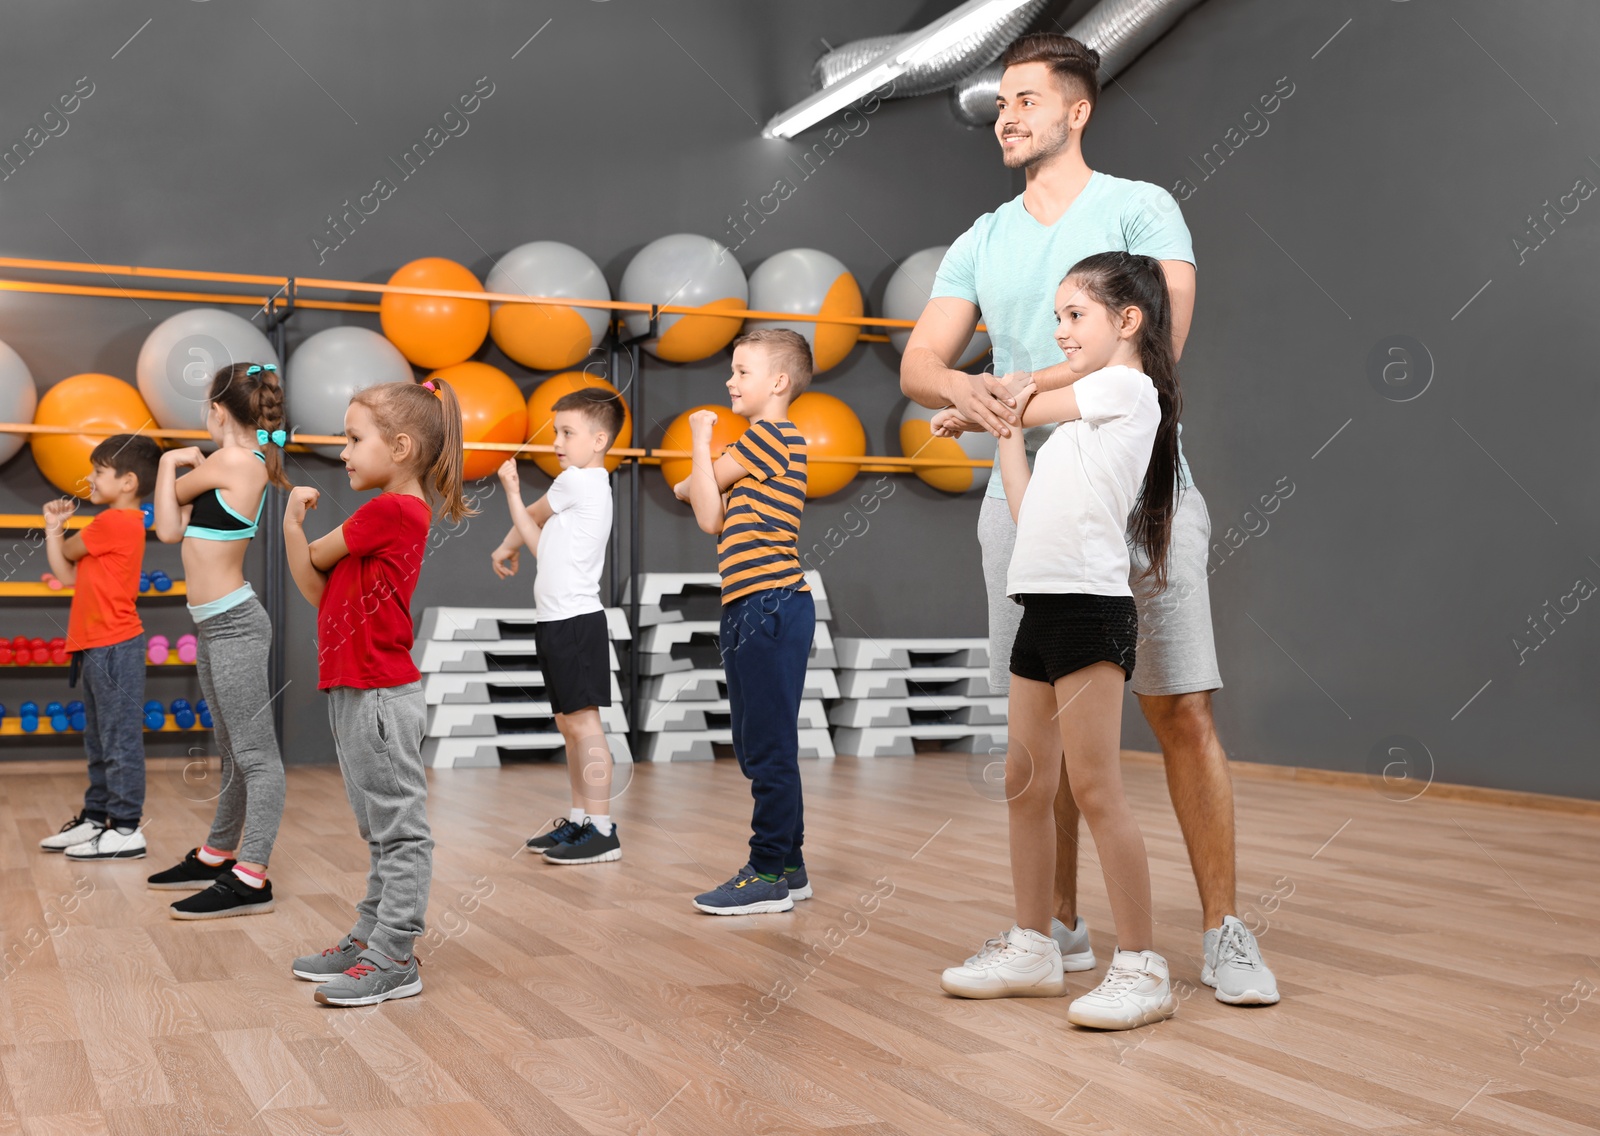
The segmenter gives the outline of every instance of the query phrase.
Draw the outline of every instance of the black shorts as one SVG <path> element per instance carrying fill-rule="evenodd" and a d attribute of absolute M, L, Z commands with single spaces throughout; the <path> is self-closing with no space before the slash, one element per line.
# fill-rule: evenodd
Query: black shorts
<path fill-rule="evenodd" d="M 1024 609 L 1012 649 L 1010 672 L 1017 677 L 1053 684 L 1058 679 L 1097 662 L 1109 662 L 1123 668 L 1126 682 L 1132 676 L 1135 664 L 1138 629 L 1137 611 L 1132 597 L 1067 593 L 1059 594 L 1026 594 L 1018 597 Z"/>
<path fill-rule="evenodd" d="M 547 696 L 555 713 L 566 714 L 592 707 L 611 706 L 611 680 L 609 662 L 609 633 L 606 612 L 595 611 L 562 620 L 535 623 L 536 660 L 544 677 Z"/>

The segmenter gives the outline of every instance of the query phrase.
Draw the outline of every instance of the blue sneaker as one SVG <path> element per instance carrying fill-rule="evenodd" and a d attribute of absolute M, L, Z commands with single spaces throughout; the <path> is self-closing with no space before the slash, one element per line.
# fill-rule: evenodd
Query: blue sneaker
<path fill-rule="evenodd" d="M 782 876 L 788 884 L 790 898 L 796 901 L 809 900 L 813 895 L 813 891 L 809 883 L 805 866 L 801 866 L 791 869 L 786 867 Z"/>
<path fill-rule="evenodd" d="M 740 915 L 783 912 L 793 909 L 794 901 L 790 896 L 788 882 L 781 876 L 773 882 L 763 880 L 748 863 L 729 880 L 715 889 L 695 897 L 694 906 L 702 912 L 714 915 Z"/>

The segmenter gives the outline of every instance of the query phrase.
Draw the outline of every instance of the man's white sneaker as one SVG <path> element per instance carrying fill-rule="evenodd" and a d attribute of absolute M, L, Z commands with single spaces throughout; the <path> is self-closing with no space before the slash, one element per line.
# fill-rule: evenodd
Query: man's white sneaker
<path fill-rule="evenodd" d="M 89 819 L 81 813 L 65 823 L 57 833 L 40 840 L 40 849 L 49 852 L 61 852 L 70 847 L 86 842 L 105 828 L 101 822 Z"/>
<path fill-rule="evenodd" d="M 1201 976 L 1204 984 L 1215 988 L 1218 1001 L 1234 1005 L 1269 1005 L 1277 1003 L 1280 997 L 1274 975 L 1261 958 L 1259 947 L 1253 935 L 1241 921 L 1231 915 L 1225 917 L 1222 926 L 1205 932 L 1203 938 L 1204 963 Z"/>
<path fill-rule="evenodd" d="M 989 940 L 981 951 L 960 966 L 945 969 L 940 984 L 947 993 L 966 998 L 1055 997 L 1066 993 L 1060 950 L 1053 938 L 1015 926 L 1002 937 Z"/>
<path fill-rule="evenodd" d="M 1078 972 L 1095 969 L 1096 961 L 1084 919 L 1079 915 L 1072 930 L 1068 930 L 1062 921 L 1052 917 L 1051 924 L 1051 935 L 1061 949 L 1063 971 Z"/>
<path fill-rule="evenodd" d="M 1069 1007 L 1068 1020 L 1076 1025 L 1109 1030 L 1131 1029 L 1172 1017 L 1177 1011 L 1177 1003 L 1171 988 L 1167 964 L 1163 957 L 1152 951 L 1136 952 L 1117 950 L 1105 978 L 1096 989 L 1074 1000 Z"/>
<path fill-rule="evenodd" d="M 66 859 L 77 861 L 118 860 L 144 858 L 146 854 L 146 841 L 142 831 L 135 829 L 125 833 L 113 828 L 104 828 L 85 842 L 69 847 L 65 851 Z"/>

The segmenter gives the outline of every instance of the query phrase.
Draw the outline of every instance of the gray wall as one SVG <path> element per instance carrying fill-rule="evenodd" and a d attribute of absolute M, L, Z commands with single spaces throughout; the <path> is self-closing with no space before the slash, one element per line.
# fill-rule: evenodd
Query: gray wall
<path fill-rule="evenodd" d="M 1211 596 L 1226 689 L 1217 701 L 1223 741 L 1235 758 L 1412 776 L 1379 790 L 1407 797 L 1424 778 L 1600 797 L 1592 750 L 1598 624 L 1574 581 L 1600 578 L 1587 455 L 1596 405 L 1574 330 L 1593 307 L 1586 267 L 1600 201 L 1557 200 L 1579 177 L 1600 178 L 1585 148 L 1596 115 L 1583 84 L 1600 14 L 1574 0 L 1524 5 L 1516 21 L 1491 0 L 1451 4 L 1208 0 L 1133 66 L 1103 97 L 1085 147 L 1090 166 L 1175 188 L 1196 241 L 1200 299 L 1185 356 L 1186 450 L 1216 527 Z M 169 1 L 135 12 L 113 4 L 11 5 L 0 86 L 7 136 L 17 136 L 82 75 L 96 85 L 63 133 L 0 186 L 0 229 L 9 255 L 379 280 L 418 255 L 451 256 L 483 276 L 497 253 L 529 239 L 564 239 L 590 253 L 615 285 L 631 255 L 656 236 L 686 230 L 726 239 L 729 215 L 770 188 L 804 144 L 760 141 L 757 124 L 805 94 L 805 75 L 822 44 L 918 26 L 948 4 L 565 3 L 558 5 L 232 5 Z M 842 258 L 876 302 L 896 258 L 950 238 L 1019 189 L 987 132 L 965 130 L 937 97 L 886 104 L 737 250 L 747 271 L 785 247 L 815 246 Z M 982 634 L 975 497 L 951 498 L 897 476 L 893 495 L 824 567 L 840 635 Z M 89 368 L 128 376 L 147 330 L 183 305 L 0 294 L 0 335 L 27 359 L 42 387 Z M 526 582 L 498 585 L 485 563 L 504 526 L 499 495 L 485 482 L 485 510 L 431 553 L 415 605 L 529 603 Z M 327 215 L 395 170 L 390 162 L 485 74 L 496 86 L 470 123 L 319 265 Z M 855 407 L 879 452 L 896 452 L 897 356 L 872 344 L 817 382 Z M 332 759 L 315 683 L 312 612 L 291 592 L 287 758 Z M 655 570 L 710 570 L 713 549 L 648 471 L 645 564 Z M 678 368 L 646 360 L 648 442 L 686 405 L 720 399 L 725 357 Z M 1374 381 L 1369 358 L 1397 334 L 1421 341 L 1432 360 L 1431 384 Z M 0 470 L 0 510 L 36 509 L 48 491 L 25 454 Z M 294 474 L 329 488 L 329 522 L 357 504 L 334 465 L 306 458 Z M 806 536 L 816 540 L 873 481 L 863 476 L 850 492 L 808 507 Z M 1523 255 L 1513 242 L 1548 201 L 1553 234 Z M 1246 115 L 1283 77 L 1294 89 L 1270 116 Z M 47 608 L 6 603 L 6 626 L 48 621 Z M 290 345 L 334 320 L 310 311 L 295 318 Z M 1130 698 L 1126 744 L 1152 745 Z M 1558 606 L 1540 646 L 1527 621 Z M 481 357 L 534 384 L 490 346 Z"/>

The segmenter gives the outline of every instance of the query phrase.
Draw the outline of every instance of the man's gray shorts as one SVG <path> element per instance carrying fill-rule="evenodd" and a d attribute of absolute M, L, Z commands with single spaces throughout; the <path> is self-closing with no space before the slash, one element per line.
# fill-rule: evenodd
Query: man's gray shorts
<path fill-rule="evenodd" d="M 1137 577 L 1146 562 L 1137 548 L 1129 548 L 1133 566 L 1130 580 L 1139 616 L 1139 637 L 1132 688 L 1136 694 L 1168 695 L 1221 689 L 1209 607 L 1207 559 L 1211 526 L 1204 499 L 1195 487 L 1183 490 L 1174 520 L 1168 568 L 1168 586 L 1163 591 Z M 978 527 L 989 610 L 990 684 L 995 693 L 1009 692 L 1011 651 L 1023 609 L 1006 595 L 1006 579 L 1017 531 L 1005 499 L 984 497 Z"/>

